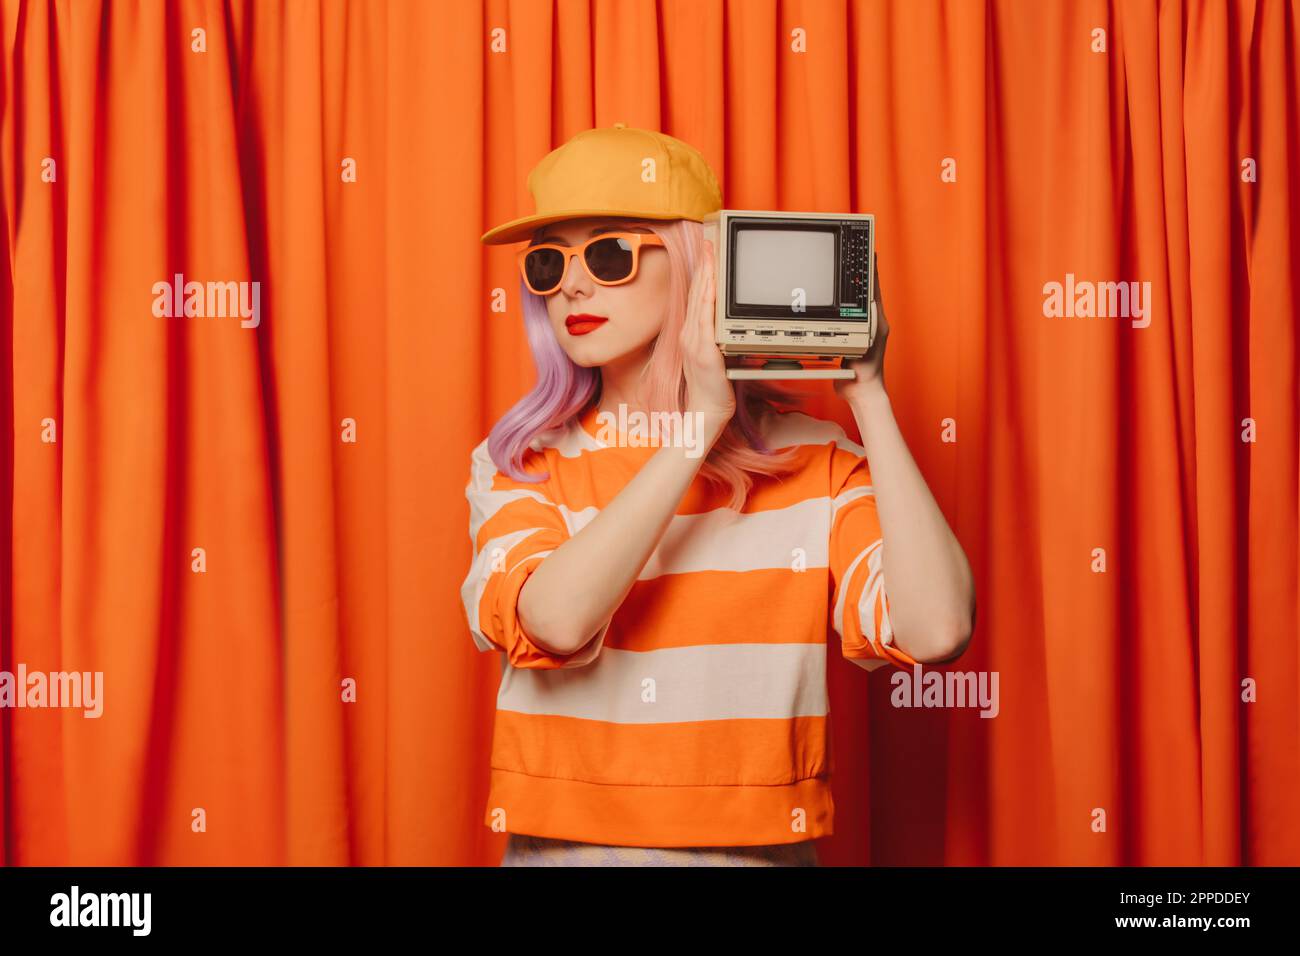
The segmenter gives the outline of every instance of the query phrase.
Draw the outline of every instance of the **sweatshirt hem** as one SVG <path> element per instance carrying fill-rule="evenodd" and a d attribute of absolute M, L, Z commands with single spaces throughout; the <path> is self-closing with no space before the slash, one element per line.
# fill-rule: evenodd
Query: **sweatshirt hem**
<path fill-rule="evenodd" d="M 800 843 L 833 834 L 833 802 L 828 774 L 777 785 L 687 786 L 615 785 L 531 775 L 492 767 L 485 822 L 489 827 L 499 820 L 507 832 L 604 845 L 658 847 L 751 846 Z"/>

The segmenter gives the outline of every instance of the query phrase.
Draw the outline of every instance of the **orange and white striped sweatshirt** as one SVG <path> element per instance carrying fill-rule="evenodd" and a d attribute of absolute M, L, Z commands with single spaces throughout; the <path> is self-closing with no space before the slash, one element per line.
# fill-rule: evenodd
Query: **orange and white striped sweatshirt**
<path fill-rule="evenodd" d="M 916 661 L 894 646 L 882 568 L 882 539 L 867 458 L 838 425 L 797 412 L 771 413 L 760 426 L 772 448 L 796 447 L 799 470 L 779 479 L 758 477 L 741 513 L 725 506 L 730 492 L 696 477 L 626 599 L 599 633 L 574 654 L 554 655 L 531 641 L 517 618 L 517 598 L 527 578 L 551 552 L 593 520 L 658 449 L 605 444 L 593 405 L 566 428 L 550 434 L 525 461 L 527 471 L 550 473 L 545 483 L 516 482 L 496 469 L 483 442 L 473 451 L 469 497 L 474 560 L 461 592 L 472 636 L 479 650 L 501 652 L 503 667 L 495 720 L 486 822 L 516 833 L 601 844 L 656 847 L 794 844 L 833 832 L 826 669 L 828 639 L 833 632 L 846 658 L 870 671 L 891 662 L 909 670 Z"/>

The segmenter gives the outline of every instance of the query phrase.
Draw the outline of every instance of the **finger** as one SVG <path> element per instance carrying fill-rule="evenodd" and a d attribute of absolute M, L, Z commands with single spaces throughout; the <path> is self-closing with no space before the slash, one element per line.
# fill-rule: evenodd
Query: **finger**
<path fill-rule="evenodd" d="M 697 268 L 693 283 L 691 303 L 691 307 L 695 310 L 699 309 L 703 301 L 707 283 L 707 274 L 703 263 L 700 263 Z M 695 311 L 692 311 L 691 316 L 695 317 Z"/>
<path fill-rule="evenodd" d="M 688 305 L 682 328 L 681 338 L 684 354 L 689 357 L 693 356 L 697 350 L 697 339 L 698 335 L 696 317 L 696 297 L 693 293 Z"/>
<path fill-rule="evenodd" d="M 712 249 L 711 243 L 706 239 L 694 273 L 687 305 L 687 312 L 683 330 L 683 344 L 696 361 L 702 358 L 701 349 L 711 338 L 711 315 L 713 278 Z"/>
<path fill-rule="evenodd" d="M 716 262 L 712 244 L 706 241 L 707 252 L 704 266 L 705 270 L 705 280 L 704 301 L 706 306 L 712 306 L 715 300 L 716 290 Z M 712 308 L 706 310 L 706 327 L 712 326 Z"/>
<path fill-rule="evenodd" d="M 696 268 L 688 298 L 686 320 L 683 330 L 688 330 L 693 342 L 698 333 L 698 313 L 701 309 L 704 298 L 704 294 L 707 283 L 707 273 L 702 260 Z"/>
<path fill-rule="evenodd" d="M 701 270 L 698 267 L 693 273 L 689 287 L 686 307 L 688 316 L 692 315 L 692 310 L 699 297 L 702 278 Z"/>
<path fill-rule="evenodd" d="M 714 316 L 715 296 L 715 279 L 712 269 L 708 268 L 705 273 L 700 305 L 700 315 L 699 320 L 701 337 L 705 341 L 711 340 Z"/>

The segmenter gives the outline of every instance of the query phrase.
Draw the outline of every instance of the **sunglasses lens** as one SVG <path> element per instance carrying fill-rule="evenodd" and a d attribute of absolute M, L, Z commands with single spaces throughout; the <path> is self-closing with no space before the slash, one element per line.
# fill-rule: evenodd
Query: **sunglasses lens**
<path fill-rule="evenodd" d="M 624 238 L 611 237 L 593 242 L 586 250 L 586 262 L 593 276 L 602 281 L 615 281 L 625 279 L 632 273 L 634 258 L 632 243 Z"/>
<path fill-rule="evenodd" d="M 540 249 L 527 254 L 524 261 L 525 272 L 531 287 L 539 293 L 549 291 L 558 286 L 562 279 L 565 263 L 565 256 L 555 249 Z"/>

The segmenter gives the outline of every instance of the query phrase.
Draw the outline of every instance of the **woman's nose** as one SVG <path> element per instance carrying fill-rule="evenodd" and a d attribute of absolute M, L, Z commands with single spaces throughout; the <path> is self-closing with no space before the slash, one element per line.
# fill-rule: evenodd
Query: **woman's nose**
<path fill-rule="evenodd" d="M 590 295 L 592 291 L 592 281 L 583 263 L 579 261 L 580 256 L 576 255 L 568 260 L 565 274 L 562 278 L 561 287 L 566 294 L 572 296 L 578 293 Z"/>

